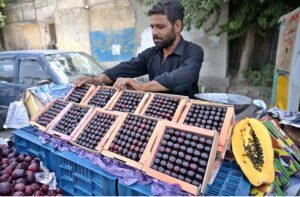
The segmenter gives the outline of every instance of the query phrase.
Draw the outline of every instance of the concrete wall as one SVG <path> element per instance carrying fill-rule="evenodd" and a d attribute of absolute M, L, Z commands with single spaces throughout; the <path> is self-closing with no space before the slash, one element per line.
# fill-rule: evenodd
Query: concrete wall
<path fill-rule="evenodd" d="M 115 65 L 121 61 L 128 60 L 139 52 L 153 45 L 151 30 L 149 27 L 149 18 L 145 14 L 149 8 L 142 5 L 136 0 L 78 0 L 74 1 L 66 0 L 31 0 L 25 5 L 16 4 L 8 7 L 7 12 L 10 12 L 9 17 L 9 25 L 3 28 L 6 48 L 10 50 L 13 49 L 26 49 L 26 47 L 35 47 L 46 48 L 50 41 L 49 33 L 47 28 L 49 24 L 54 23 L 56 28 L 57 46 L 60 49 L 83 51 L 92 55 L 106 66 L 111 66 Z M 226 76 L 228 64 L 227 61 L 228 50 L 227 35 L 224 34 L 219 37 L 214 36 L 216 31 L 206 34 L 202 29 L 198 30 L 192 29 L 192 31 L 187 32 L 183 30 L 182 34 L 185 39 L 198 44 L 203 47 L 205 54 L 204 62 L 201 71 L 201 83 L 207 84 L 220 83 L 227 84 Z M 228 19 L 228 4 L 223 4 L 220 24 Z M 19 21 L 28 21 L 29 17 L 31 22 L 23 23 Z M 35 13 L 31 8 L 35 7 Z"/>

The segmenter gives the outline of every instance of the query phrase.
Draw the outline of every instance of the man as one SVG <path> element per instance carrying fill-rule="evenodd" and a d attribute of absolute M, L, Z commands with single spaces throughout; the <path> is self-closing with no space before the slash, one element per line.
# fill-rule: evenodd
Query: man
<path fill-rule="evenodd" d="M 154 5 L 148 12 L 150 19 L 150 25 L 152 29 L 152 35 L 155 46 L 147 49 L 134 58 L 126 62 L 123 62 L 112 68 L 107 70 L 103 73 L 94 78 L 88 77 L 79 78 L 74 81 L 74 86 L 80 86 L 85 83 L 89 83 L 97 85 L 104 84 L 110 84 L 114 83 L 114 87 L 119 90 L 125 87 L 138 91 L 153 92 L 165 92 L 177 94 L 186 95 L 193 98 L 194 94 L 198 93 L 198 82 L 199 74 L 203 60 L 204 53 L 202 48 L 190 42 L 185 41 L 180 34 L 183 28 L 184 8 L 178 0 L 162 0 Z M 150 81 L 146 83 L 140 83 L 131 78 L 142 76 L 148 73 Z"/>

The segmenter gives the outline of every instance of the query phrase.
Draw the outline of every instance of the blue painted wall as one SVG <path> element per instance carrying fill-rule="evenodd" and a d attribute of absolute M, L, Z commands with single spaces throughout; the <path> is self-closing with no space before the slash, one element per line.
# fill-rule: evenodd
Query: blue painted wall
<path fill-rule="evenodd" d="M 90 32 L 90 39 L 92 51 L 92 55 L 99 61 L 101 62 L 116 61 L 123 61 L 128 60 L 135 56 L 135 29 L 133 28 L 124 28 L 123 30 L 117 31 L 111 31 L 107 32 L 103 31 L 96 31 Z M 112 45 L 121 45 L 121 48 L 120 55 L 113 55 L 112 52 Z"/>

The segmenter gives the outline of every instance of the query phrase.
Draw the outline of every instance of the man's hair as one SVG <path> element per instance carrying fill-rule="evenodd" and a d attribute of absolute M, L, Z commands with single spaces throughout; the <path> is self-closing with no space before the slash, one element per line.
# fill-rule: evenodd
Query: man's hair
<path fill-rule="evenodd" d="M 177 0 L 161 0 L 155 4 L 148 12 L 149 17 L 150 16 L 154 14 L 159 14 L 166 15 L 169 21 L 173 24 L 178 20 L 181 20 L 183 23 L 184 13 L 184 8 L 181 3 Z"/>

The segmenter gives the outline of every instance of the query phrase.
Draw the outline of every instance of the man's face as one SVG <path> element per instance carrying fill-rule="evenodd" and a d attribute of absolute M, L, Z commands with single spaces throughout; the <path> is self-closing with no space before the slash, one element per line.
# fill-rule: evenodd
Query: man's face
<path fill-rule="evenodd" d="M 167 48 L 171 46 L 175 40 L 176 36 L 175 32 L 174 27 L 170 21 L 168 19 L 166 15 L 158 14 L 154 14 L 150 16 L 150 25 L 152 29 L 152 33 L 153 39 L 154 42 L 156 47 L 161 48 Z"/>

